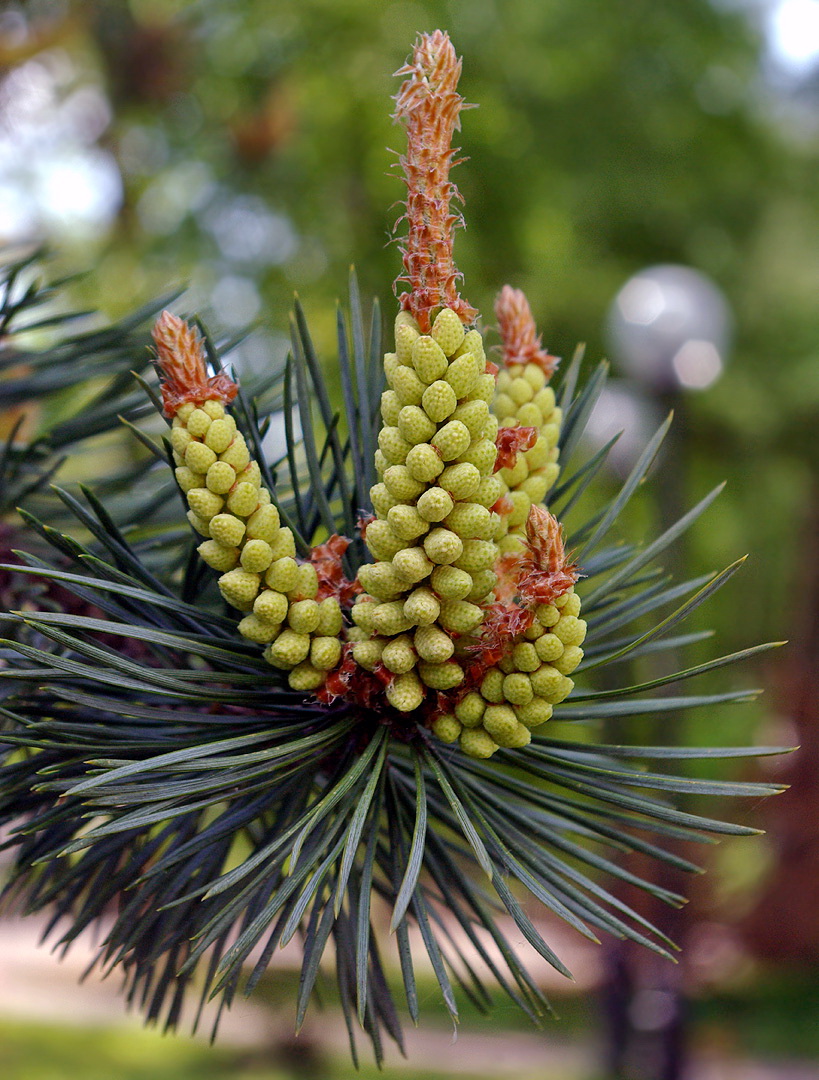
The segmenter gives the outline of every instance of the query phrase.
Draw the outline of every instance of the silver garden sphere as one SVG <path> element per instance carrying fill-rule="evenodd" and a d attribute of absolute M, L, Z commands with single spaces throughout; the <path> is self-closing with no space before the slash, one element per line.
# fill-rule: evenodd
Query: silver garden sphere
<path fill-rule="evenodd" d="M 718 379 L 724 367 L 730 342 L 732 321 L 729 307 L 721 290 L 702 273 L 681 265 L 665 264 L 647 268 L 629 279 L 616 295 L 608 315 L 607 334 L 612 356 L 623 373 L 646 387 L 660 393 L 705 389 Z"/>

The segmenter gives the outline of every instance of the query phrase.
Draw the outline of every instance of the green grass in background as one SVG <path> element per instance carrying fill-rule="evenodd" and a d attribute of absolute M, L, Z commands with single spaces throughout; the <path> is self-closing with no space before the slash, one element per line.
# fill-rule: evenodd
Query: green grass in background
<path fill-rule="evenodd" d="M 307 1042 L 302 1049 L 297 1041 L 255 1049 L 228 1049 L 178 1037 L 164 1037 L 152 1031 L 128 1028 L 81 1028 L 0 1020 L 0 1074 L 4 1080 L 229 1080 L 383 1080 L 407 1080 L 447 1080 L 453 1073 L 420 1069 L 407 1062 L 396 1063 L 397 1054 L 390 1054 L 393 1064 L 380 1071 L 371 1062 L 363 1061 L 359 1072 L 347 1061 L 345 1048 L 339 1047 L 339 1058 L 326 1056 Z M 592 1080 L 596 1078 L 541 1069 L 520 1073 L 516 1080 Z M 458 1080 L 486 1080 L 497 1075 L 488 1060 L 488 1072 L 457 1072 Z"/>
<path fill-rule="evenodd" d="M 429 1069 L 417 1054 L 404 1061 L 393 1046 L 387 1047 L 387 1066 L 379 1072 L 362 1044 L 361 1071 L 355 1070 L 341 1041 L 329 1051 L 306 1035 L 301 1040 L 288 1035 L 283 1015 L 292 988 L 285 975 L 268 979 L 261 995 L 271 1003 L 271 1033 L 268 1044 L 236 1048 L 132 1027 L 84 1027 L 0 1019 L 0 1077 L 4 1080 L 357 1080 L 451 1080 L 454 1072 Z M 768 1061 L 819 1060 L 819 973 L 792 973 L 786 976 L 762 976 L 746 989 L 704 996 L 691 1002 L 693 1049 L 739 1059 L 756 1058 Z M 595 1030 L 593 997 L 560 998 L 554 1003 L 560 1018 L 543 1031 L 544 1047 L 599 1043 L 600 1034 Z M 488 1024 L 463 1002 L 461 1032 L 493 1035 L 507 1040 L 510 1046 L 523 1035 L 529 1047 L 536 1032 L 519 1024 L 518 1014 L 499 1007 Z M 565 1064 L 550 1064 L 548 1050 L 540 1067 L 515 1073 L 516 1080 L 602 1080 L 582 1073 L 568 1072 Z M 444 1010 L 436 1006 L 435 988 L 418 985 L 426 1004 L 421 1031 L 450 1030 Z M 457 1072 L 458 1080 L 495 1080 L 497 1044 L 485 1051 L 485 1071 Z M 342 1031 L 341 1021 L 330 994 L 325 996 L 324 1014 L 333 1030 Z"/>

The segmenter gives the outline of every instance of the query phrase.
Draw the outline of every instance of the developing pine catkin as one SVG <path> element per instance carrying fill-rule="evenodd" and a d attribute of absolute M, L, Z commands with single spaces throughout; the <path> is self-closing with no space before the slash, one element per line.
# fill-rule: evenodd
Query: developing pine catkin
<path fill-rule="evenodd" d="M 165 311 L 156 324 L 154 338 L 164 379 L 162 388 L 166 414 L 172 419 L 170 437 L 179 485 L 188 503 L 190 523 L 206 539 L 197 547 L 200 558 L 219 573 L 218 586 L 225 601 L 244 615 L 237 627 L 246 639 L 265 646 L 264 657 L 273 666 L 290 671 L 289 682 L 294 689 L 312 689 L 322 685 L 327 671 L 341 660 L 342 615 L 337 599 L 330 597 L 317 602 L 318 578 L 312 563 L 297 563 L 293 531 L 282 525 L 268 489 L 261 484 L 261 472 L 226 407 L 237 388 L 224 374 L 207 379 L 202 342 L 197 333 L 182 320 Z"/>
<path fill-rule="evenodd" d="M 381 482 L 370 491 L 377 520 L 368 525 L 365 541 L 376 562 L 360 569 L 358 578 L 366 593 L 360 604 L 374 605 L 372 611 L 354 609 L 353 620 L 377 637 L 380 661 L 396 675 L 389 701 L 401 711 L 417 708 L 418 685 L 422 700 L 429 690 L 448 690 L 463 681 L 463 669 L 453 656 L 453 636 L 474 632 L 483 617 L 480 605 L 490 595 L 495 578 L 485 573 L 499 555 L 493 539 L 498 524 L 489 507 L 470 498 L 491 480 L 495 461 L 494 428 L 486 402 L 486 359 L 480 334 L 474 330 L 466 331 L 456 310 L 442 306 L 425 335 L 411 314 L 401 311 L 395 322 L 395 352 L 385 356 L 385 369 L 390 388 L 381 398 L 383 426 L 379 438 Z M 363 641 L 352 650 L 358 662 L 371 663 L 376 652 Z"/>

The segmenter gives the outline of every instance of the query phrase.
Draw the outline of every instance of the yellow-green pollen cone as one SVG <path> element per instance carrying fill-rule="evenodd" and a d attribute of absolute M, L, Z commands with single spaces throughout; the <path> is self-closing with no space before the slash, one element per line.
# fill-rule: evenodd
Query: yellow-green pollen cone
<path fill-rule="evenodd" d="M 567 697 L 575 685 L 570 676 L 583 658 L 582 644 L 587 626 L 580 617 L 580 599 L 571 587 L 551 602 L 538 604 L 531 613 L 533 617 L 523 630 L 506 639 L 502 657 L 475 680 L 476 685 L 456 700 L 451 712 L 442 712 L 433 722 L 432 729 L 443 742 L 453 743 L 457 740 L 465 753 L 478 758 L 489 758 L 500 748 L 522 748 L 531 741 L 531 730 L 551 719 L 553 708 Z M 495 631 L 490 612 L 484 648 L 490 656 Z"/>
<path fill-rule="evenodd" d="M 289 671 L 288 682 L 293 689 L 315 690 L 325 682 L 326 672 L 341 662 L 343 618 L 337 598 L 317 599 L 319 582 L 312 562 L 297 562 L 294 535 L 281 521 L 268 489 L 261 482 L 261 473 L 225 405 L 235 397 L 236 387 L 225 374 L 207 379 L 203 346 L 198 334 L 182 320 L 165 311 L 156 323 L 153 334 L 163 378 L 164 411 L 171 419 L 170 439 L 176 466 L 175 477 L 188 502 L 188 521 L 204 539 L 197 549 L 201 558 L 219 574 L 218 586 L 225 601 L 244 615 L 237 627 L 245 638 L 265 647 L 263 655 L 272 666 Z"/>
<path fill-rule="evenodd" d="M 512 507 L 505 518 L 509 533 L 499 541 L 502 553 L 518 550 L 531 507 L 541 505 L 559 475 L 558 448 L 562 418 L 562 411 L 556 404 L 554 390 L 548 385 L 558 360 L 543 349 L 528 302 L 523 292 L 506 285 L 496 297 L 495 310 L 500 335 L 503 364 L 497 378 L 497 389 L 492 406 L 501 428 L 534 428 L 536 433 L 534 446 L 518 454 L 514 465 L 501 469 L 499 473 Z"/>
<path fill-rule="evenodd" d="M 489 401 L 494 393 L 494 375 L 488 373 L 482 338 L 476 329 L 467 330 L 454 310 L 443 306 L 436 314 L 428 334 L 422 334 L 418 322 L 408 311 L 399 312 L 395 322 L 395 349 L 384 356 L 387 387 L 382 396 L 382 421 L 375 462 L 380 481 L 370 491 L 376 518 L 368 525 L 364 538 L 374 562 L 361 567 L 357 578 L 365 590 L 352 610 L 352 619 L 368 636 L 352 647 L 355 660 L 370 671 L 380 664 L 396 676 L 386 691 L 391 705 L 403 713 L 417 709 L 429 691 L 453 691 L 464 679 L 463 667 L 453 658 L 456 637 L 474 633 L 483 619 L 483 608 L 496 582 L 492 568 L 499 554 L 495 539 L 504 526 L 492 508 L 502 488 L 494 477 L 496 423 L 489 413 Z"/>

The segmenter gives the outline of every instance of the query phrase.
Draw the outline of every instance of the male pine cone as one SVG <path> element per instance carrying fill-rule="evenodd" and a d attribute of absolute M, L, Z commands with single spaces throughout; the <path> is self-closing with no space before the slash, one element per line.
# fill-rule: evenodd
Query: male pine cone
<path fill-rule="evenodd" d="M 520 550 L 519 540 L 524 530 L 532 506 L 541 505 L 559 475 L 558 443 L 562 421 L 562 411 L 556 404 L 554 391 L 548 384 L 558 360 L 542 348 L 530 307 L 523 292 L 506 285 L 498 295 L 495 306 L 504 364 L 497 377 L 497 390 L 493 406 L 502 428 L 530 427 L 536 430 L 536 441 L 531 448 L 518 454 L 514 465 L 499 470 L 513 508 L 506 518 L 509 534 L 500 543 L 502 553 Z"/>
<path fill-rule="evenodd" d="M 367 637 L 353 646 L 354 660 L 371 671 L 380 663 L 395 676 L 386 691 L 390 705 L 404 713 L 419 708 L 428 690 L 451 691 L 462 683 L 465 671 L 455 656 L 455 637 L 474 633 L 483 618 L 482 606 L 495 585 L 496 538 L 505 530 L 501 518 L 492 509 L 503 489 L 494 473 L 497 425 L 488 408 L 496 387 L 493 373 L 488 373 L 481 335 L 476 330 L 466 331 L 456 311 L 444 306 L 436 315 L 429 334 L 422 334 L 414 316 L 401 311 L 395 321 L 395 351 L 385 354 L 384 365 L 388 388 L 381 397 L 382 423 L 375 463 L 380 480 L 370 491 L 376 518 L 366 529 L 365 541 L 376 562 L 360 567 L 359 581 L 365 590 L 352 610 L 352 619 Z"/>
<path fill-rule="evenodd" d="M 289 671 L 288 682 L 293 689 L 316 690 L 341 659 L 343 617 L 336 598 L 317 599 L 319 582 L 311 562 L 297 563 L 293 531 L 282 525 L 268 489 L 262 485 L 259 465 L 251 457 L 245 441 L 224 405 L 235 393 L 235 386 L 223 375 L 215 397 L 213 381 L 206 378 L 203 346 L 197 334 L 182 320 L 165 311 L 153 331 L 164 379 L 163 394 L 166 414 L 172 418 L 171 436 L 176 479 L 188 502 L 188 521 L 205 539 L 197 549 L 201 558 L 220 574 L 218 585 L 225 602 L 245 614 L 237 628 L 247 640 L 266 645 L 263 656 L 272 666 Z"/>
<path fill-rule="evenodd" d="M 567 591 L 549 603 L 538 604 L 533 611 L 534 617 L 525 630 L 510 639 L 504 655 L 479 678 L 477 687 L 458 700 L 452 711 L 438 715 L 431 728 L 442 741 L 449 743 L 459 740 L 461 749 L 470 756 L 487 759 L 500 748 L 521 748 L 530 742 L 531 730 L 550 719 L 554 705 L 564 701 L 575 685 L 569 676 L 583 659 L 582 643 L 585 637 L 586 625 L 580 617 L 580 599 L 571 586 Z"/>

